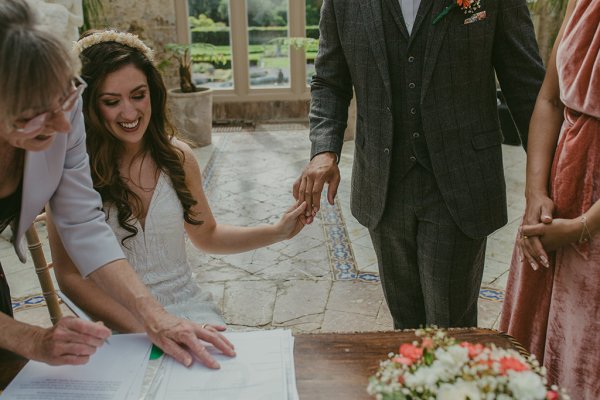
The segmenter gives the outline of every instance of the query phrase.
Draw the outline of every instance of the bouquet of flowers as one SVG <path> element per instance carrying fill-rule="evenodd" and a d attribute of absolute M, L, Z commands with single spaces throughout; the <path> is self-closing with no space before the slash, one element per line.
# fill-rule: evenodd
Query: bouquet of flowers
<path fill-rule="evenodd" d="M 548 389 L 545 377 L 545 370 L 533 356 L 526 358 L 514 350 L 499 348 L 492 344 L 487 346 L 465 342 L 459 343 L 443 331 L 435 328 L 417 330 L 418 341 L 401 345 L 398 354 L 389 353 L 389 358 L 381 362 L 378 372 L 369 379 L 368 393 L 375 396 L 377 400 L 414 400 L 421 399 L 454 400 L 517 400 L 569 400 L 568 394 L 554 386 Z"/>

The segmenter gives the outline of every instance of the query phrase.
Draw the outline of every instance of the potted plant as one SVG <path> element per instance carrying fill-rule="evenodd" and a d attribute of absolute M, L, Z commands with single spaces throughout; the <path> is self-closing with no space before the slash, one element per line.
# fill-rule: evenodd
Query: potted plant
<path fill-rule="evenodd" d="M 207 87 L 197 87 L 192 78 L 192 65 L 194 57 L 206 61 L 221 61 L 221 57 L 215 51 L 215 46 L 205 43 L 195 43 L 191 45 L 170 44 L 166 46 L 168 57 L 163 63 L 163 67 L 173 61 L 177 63 L 180 84 L 178 88 L 168 89 L 168 102 L 175 127 L 195 146 L 201 147 L 211 144 L 212 116 L 212 89 Z"/>

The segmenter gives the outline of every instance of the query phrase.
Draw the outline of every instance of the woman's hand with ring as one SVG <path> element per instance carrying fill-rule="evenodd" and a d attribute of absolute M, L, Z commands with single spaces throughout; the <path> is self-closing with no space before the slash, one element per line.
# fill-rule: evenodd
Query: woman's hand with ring
<path fill-rule="evenodd" d="M 554 205 L 553 201 L 549 198 L 547 192 L 543 191 L 532 191 L 528 190 L 526 197 L 526 205 L 521 227 L 519 229 L 519 233 L 522 240 L 517 240 L 517 244 L 525 261 L 535 270 L 539 269 L 538 261 L 546 267 L 549 267 L 548 256 L 539 236 L 531 233 L 526 235 L 523 230 L 523 226 L 534 225 L 539 223 L 546 224 L 551 224 L 553 219 Z"/>
<path fill-rule="evenodd" d="M 532 236 L 524 234 L 524 227 L 523 225 L 519 228 L 520 240 L 517 240 L 517 245 L 519 248 L 522 256 L 519 257 L 519 261 L 525 260 L 530 265 L 533 270 L 538 270 L 539 268 L 538 261 L 547 268 L 549 267 L 548 259 L 544 250 L 541 244 L 538 236 L 534 235 Z"/>
<path fill-rule="evenodd" d="M 206 323 L 205 323 L 201 325 L 201 328 L 204 329 L 212 331 L 224 331 L 226 330 L 226 326 L 222 325 L 217 325 Z"/>

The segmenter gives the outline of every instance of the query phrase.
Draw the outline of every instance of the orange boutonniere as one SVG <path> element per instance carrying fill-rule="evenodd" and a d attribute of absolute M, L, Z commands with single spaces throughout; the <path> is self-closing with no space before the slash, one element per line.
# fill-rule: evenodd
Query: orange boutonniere
<path fill-rule="evenodd" d="M 454 0 L 451 4 L 447 6 L 433 19 L 432 24 L 434 25 L 445 16 L 454 8 L 459 8 L 466 14 L 473 14 L 477 10 L 481 8 L 481 0 Z"/>

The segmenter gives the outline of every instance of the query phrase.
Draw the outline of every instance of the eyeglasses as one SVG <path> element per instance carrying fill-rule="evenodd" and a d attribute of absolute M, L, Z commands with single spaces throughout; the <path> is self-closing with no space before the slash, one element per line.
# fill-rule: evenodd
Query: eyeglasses
<path fill-rule="evenodd" d="M 87 86 L 84 80 L 80 76 L 75 76 L 71 81 L 72 91 L 67 96 L 60 107 L 52 111 L 48 111 L 37 115 L 30 119 L 21 123 L 13 125 L 16 132 L 27 134 L 31 134 L 40 130 L 44 127 L 49 118 L 60 112 L 68 112 L 72 110 L 76 103 L 79 97 Z"/>

